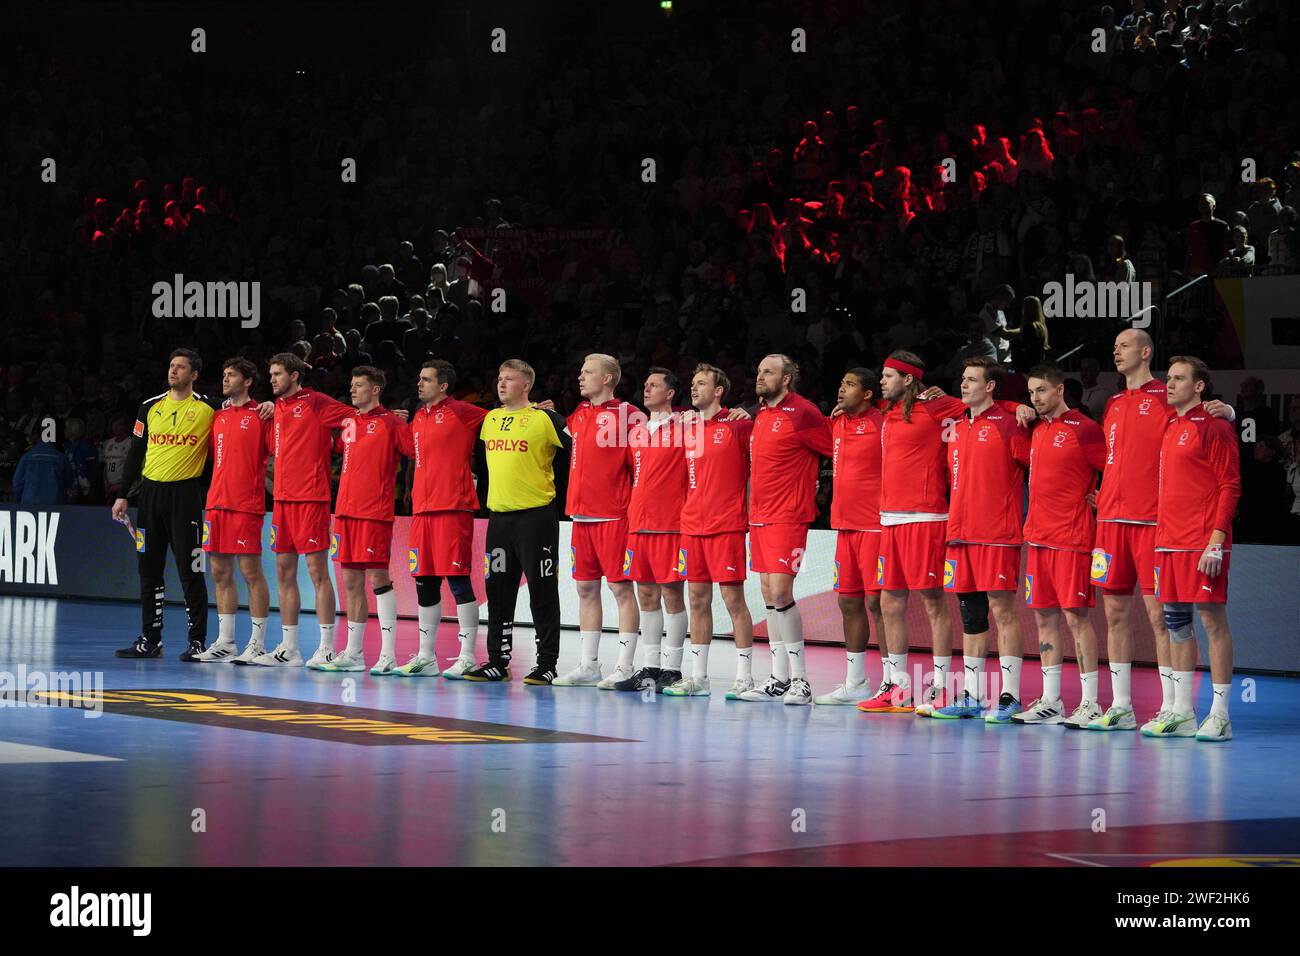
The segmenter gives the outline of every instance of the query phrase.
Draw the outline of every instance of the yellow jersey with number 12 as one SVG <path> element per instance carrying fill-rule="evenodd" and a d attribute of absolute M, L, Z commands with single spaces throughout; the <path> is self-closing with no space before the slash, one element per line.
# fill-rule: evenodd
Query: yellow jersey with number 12
<path fill-rule="evenodd" d="M 555 413 L 530 406 L 519 410 L 495 409 L 487 414 L 480 429 L 480 437 L 483 441 L 488 471 L 488 510 L 495 512 L 517 511 L 549 505 L 555 498 L 556 494 L 553 460 L 557 450 L 563 447 L 564 421 Z"/>

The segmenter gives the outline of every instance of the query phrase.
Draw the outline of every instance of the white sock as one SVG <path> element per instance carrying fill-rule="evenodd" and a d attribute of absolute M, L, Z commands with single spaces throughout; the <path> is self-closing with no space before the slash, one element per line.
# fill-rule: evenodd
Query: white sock
<path fill-rule="evenodd" d="M 788 661 L 791 677 L 806 678 L 806 667 L 801 614 L 797 605 L 793 602 L 788 608 L 779 612 L 781 637 Z"/>
<path fill-rule="evenodd" d="M 753 650 L 752 645 L 749 648 L 737 648 L 737 664 L 736 677 L 739 679 L 745 679 L 752 680 L 752 660 Z"/>
<path fill-rule="evenodd" d="M 1061 680 L 1062 664 L 1045 666 L 1042 668 L 1043 680 L 1043 687 L 1042 696 L 1044 700 L 1056 701 L 1060 699 L 1061 693 Z"/>
<path fill-rule="evenodd" d="M 328 624 L 319 624 L 320 636 L 320 647 L 328 652 L 333 652 L 335 648 L 335 642 L 336 622 L 332 622 Z"/>
<path fill-rule="evenodd" d="M 1020 676 L 1022 664 L 1022 658 L 1014 656 L 1000 656 L 999 659 L 1003 680 L 1002 692 L 1011 694 L 1015 699 L 1020 700 Z"/>
<path fill-rule="evenodd" d="M 265 634 L 268 619 L 265 617 L 255 617 L 251 619 L 251 641 L 256 643 L 259 646 L 264 646 Z"/>
<path fill-rule="evenodd" d="M 224 614 L 218 613 L 218 642 L 233 642 L 233 637 L 236 620 L 236 614 Z"/>
<path fill-rule="evenodd" d="M 1173 672 L 1174 689 L 1173 710 L 1179 714 L 1190 714 L 1194 712 L 1193 697 L 1194 671 Z"/>
<path fill-rule="evenodd" d="M 620 632 L 618 636 L 620 648 L 618 667 L 629 671 L 633 668 L 638 632 Z"/>
<path fill-rule="evenodd" d="M 297 649 L 299 645 L 298 638 L 299 625 L 286 625 L 282 624 L 282 644 L 286 650 L 292 650 Z"/>
<path fill-rule="evenodd" d="M 1081 703 L 1097 703 L 1098 679 L 1098 673 L 1096 670 L 1086 673 L 1080 672 L 1080 679 L 1082 696 Z"/>
<path fill-rule="evenodd" d="M 441 615 L 441 601 L 429 606 L 418 606 L 419 646 L 419 652 L 420 656 L 431 658 L 436 655 L 436 637 Z"/>
<path fill-rule="evenodd" d="M 882 683 L 890 683 L 892 679 L 892 662 L 887 650 L 881 649 L 882 678 Z"/>
<path fill-rule="evenodd" d="M 476 647 L 478 630 L 480 619 L 480 609 L 476 599 L 457 605 L 458 631 L 458 636 L 460 647 L 459 657 L 467 661 L 476 660 Z"/>
<path fill-rule="evenodd" d="M 598 666 L 599 653 L 600 631 L 580 631 L 581 641 L 581 661 L 584 666 Z"/>
<path fill-rule="evenodd" d="M 395 657 L 395 638 L 397 615 L 397 598 L 395 590 L 390 585 L 388 590 L 381 594 L 376 595 L 377 613 L 381 630 L 381 657 Z"/>
<path fill-rule="evenodd" d="M 1173 709 L 1174 691 L 1173 668 L 1168 666 L 1160 666 L 1158 668 L 1162 693 L 1162 699 L 1161 710 L 1168 710 Z"/>
<path fill-rule="evenodd" d="M 707 680 L 708 657 L 710 646 L 709 644 L 703 644 L 699 645 L 693 644 L 690 647 L 693 663 L 693 677 L 698 680 Z"/>
<path fill-rule="evenodd" d="M 947 683 L 951 668 L 952 659 L 951 655 L 943 657 L 933 657 L 934 672 L 933 676 L 934 686 L 946 691 Z"/>
<path fill-rule="evenodd" d="M 365 620 L 357 621 L 348 620 L 348 638 L 345 653 L 353 656 L 361 654 L 363 650 L 364 635 L 367 622 Z"/>
<path fill-rule="evenodd" d="M 805 646 L 803 642 L 793 643 L 786 640 L 783 644 L 788 659 L 791 678 L 806 678 L 805 658 L 804 654 Z"/>
<path fill-rule="evenodd" d="M 1228 699 L 1232 686 L 1231 682 L 1226 684 L 1212 684 L 1213 695 L 1211 713 L 1227 720 L 1229 715 L 1228 708 Z"/>
<path fill-rule="evenodd" d="M 783 681 L 788 681 L 790 677 L 789 660 L 783 642 L 781 627 L 781 616 L 774 607 L 768 607 L 765 612 L 768 628 L 769 649 L 772 661 L 771 670 L 771 676 Z"/>
<path fill-rule="evenodd" d="M 688 628 L 688 613 L 684 610 L 679 612 L 670 612 L 665 614 L 665 631 L 664 644 L 661 651 L 662 669 L 681 672 L 685 640 Z"/>
<path fill-rule="evenodd" d="M 640 631 L 643 654 L 643 667 L 650 668 L 659 668 L 661 664 L 661 646 L 664 618 L 663 610 L 656 609 L 651 611 L 641 611 Z"/>
<path fill-rule="evenodd" d="M 846 652 L 846 675 L 845 682 L 848 687 L 854 687 L 865 683 L 866 679 L 865 652 Z"/>
<path fill-rule="evenodd" d="M 1112 705 L 1132 709 L 1131 689 L 1131 662 L 1111 662 L 1108 666 L 1111 674 L 1112 696 Z"/>
<path fill-rule="evenodd" d="M 907 653 L 901 654 L 889 654 L 890 675 L 891 682 L 900 687 L 910 687 L 910 682 L 907 670 Z"/>
<path fill-rule="evenodd" d="M 964 692 L 977 701 L 982 699 L 980 684 L 984 674 L 985 666 L 985 658 L 964 654 L 963 659 L 964 681 Z"/>

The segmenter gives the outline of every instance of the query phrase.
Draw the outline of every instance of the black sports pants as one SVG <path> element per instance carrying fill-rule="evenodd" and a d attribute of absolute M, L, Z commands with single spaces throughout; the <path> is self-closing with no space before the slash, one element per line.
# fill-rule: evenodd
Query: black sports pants
<path fill-rule="evenodd" d="M 489 618 L 487 645 L 490 663 L 505 667 L 511 659 L 513 623 L 521 575 L 527 578 L 533 622 L 536 634 L 537 662 L 540 667 L 553 667 L 558 663 L 560 620 L 557 568 L 558 550 L 558 510 L 553 504 L 519 511 L 490 513 L 486 534 L 486 589 Z"/>
<path fill-rule="evenodd" d="M 144 540 L 137 543 L 141 596 L 142 632 L 149 641 L 160 641 L 162 637 L 164 594 L 164 571 L 167 551 L 169 547 L 175 559 L 184 594 L 188 620 L 188 636 L 190 640 L 205 640 L 207 632 L 208 598 L 201 551 L 201 533 L 207 489 L 203 478 L 196 478 L 170 482 L 158 482 L 144 479 L 139 499 L 137 527 Z"/>

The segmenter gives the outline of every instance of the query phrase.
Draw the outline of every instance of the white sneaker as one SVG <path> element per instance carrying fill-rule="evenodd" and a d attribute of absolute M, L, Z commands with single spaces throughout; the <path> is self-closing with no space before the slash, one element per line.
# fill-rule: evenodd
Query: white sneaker
<path fill-rule="evenodd" d="M 784 681 L 771 676 L 763 684 L 749 691 L 742 693 L 738 699 L 751 702 L 769 702 L 782 700 L 790 686 L 790 681 Z"/>
<path fill-rule="evenodd" d="M 1050 725 L 1061 724 L 1065 722 L 1064 705 L 1060 699 L 1050 700 L 1039 698 L 1032 702 L 1028 708 L 1011 716 L 1012 722 L 1024 724 L 1037 724 Z"/>
<path fill-rule="evenodd" d="M 435 677 L 439 676 L 438 663 L 436 657 L 423 655 L 416 653 L 404 664 L 395 668 L 393 672 L 396 676 L 424 676 Z"/>
<path fill-rule="evenodd" d="M 466 672 L 473 669 L 477 666 L 477 662 L 472 658 L 458 657 L 451 665 L 441 672 L 441 676 L 448 679 L 459 680 L 463 680 Z"/>
<path fill-rule="evenodd" d="M 932 717 L 935 710 L 946 706 L 947 702 L 943 697 L 943 688 L 934 684 L 931 678 L 927 683 L 920 700 L 914 708 L 914 715 L 922 717 Z"/>
<path fill-rule="evenodd" d="M 615 685 L 624 680 L 631 678 L 635 672 L 633 668 L 618 665 L 610 675 L 600 680 L 597 684 L 598 689 L 605 690 L 612 690 L 616 689 Z"/>
<path fill-rule="evenodd" d="M 322 670 L 335 659 L 336 654 L 333 650 L 322 647 L 318 647 L 311 657 L 306 661 L 305 668 L 315 670 Z"/>
<path fill-rule="evenodd" d="M 345 650 L 334 655 L 331 660 L 320 665 L 317 669 L 324 672 L 360 672 L 366 669 L 363 651 L 351 652 Z"/>
<path fill-rule="evenodd" d="M 369 669 L 372 676 L 394 676 L 398 674 L 397 666 L 395 658 L 391 655 L 381 655 L 375 665 Z"/>
<path fill-rule="evenodd" d="M 725 694 L 725 699 L 730 700 L 736 700 L 743 699 L 741 695 L 754 689 L 755 685 L 752 676 L 747 677 L 737 676 Z"/>
<path fill-rule="evenodd" d="M 1161 725 L 1171 716 L 1172 710 L 1162 707 L 1155 715 L 1141 726 L 1140 731 L 1143 735 L 1150 735 L 1156 729 L 1157 725 Z"/>
<path fill-rule="evenodd" d="M 1138 727 L 1131 707 L 1124 707 L 1112 705 L 1107 711 L 1087 725 L 1088 730 L 1108 731 L 1123 730 L 1134 730 Z"/>
<path fill-rule="evenodd" d="M 1153 737 L 1195 737 L 1197 733 L 1197 721 L 1194 712 L 1181 713 L 1176 711 L 1164 711 L 1162 719 L 1160 714 L 1141 729 L 1142 736 Z"/>
<path fill-rule="evenodd" d="M 265 647 L 262 641 L 255 641 L 251 639 L 244 650 L 235 657 L 231 659 L 231 663 L 238 665 L 250 665 L 255 658 L 265 653 Z"/>
<path fill-rule="evenodd" d="M 565 675 L 553 681 L 553 686 L 598 686 L 603 677 L 598 664 L 580 665 Z"/>
<path fill-rule="evenodd" d="M 1230 721 L 1227 717 L 1211 712 L 1200 726 L 1196 736 L 1197 741 L 1210 742 L 1220 742 L 1232 740 L 1232 730 Z"/>
<path fill-rule="evenodd" d="M 813 700 L 810 683 L 805 678 L 796 677 L 791 679 L 789 686 L 783 697 L 784 705 L 810 705 Z"/>
<path fill-rule="evenodd" d="M 1088 729 L 1088 725 L 1093 721 L 1098 720 L 1102 715 L 1099 705 L 1092 701 L 1081 701 L 1074 711 L 1064 720 L 1063 725 L 1068 729 Z"/>
<path fill-rule="evenodd" d="M 861 701 L 869 698 L 874 694 L 869 681 L 854 685 L 842 684 L 835 688 L 832 692 L 816 697 L 814 703 L 818 705 L 855 705 Z"/>
<path fill-rule="evenodd" d="M 251 664 L 262 666 L 302 666 L 303 662 L 299 649 L 295 647 L 290 649 L 281 643 L 275 650 L 261 654 L 251 660 Z"/>
<path fill-rule="evenodd" d="M 698 679 L 692 676 L 684 678 L 664 690 L 664 696 L 710 696 L 710 687 L 708 681 L 703 679 Z"/>
<path fill-rule="evenodd" d="M 195 660 L 201 662 L 228 662 L 234 660 L 238 653 L 238 647 L 234 640 L 230 639 L 217 641 L 205 651 L 195 656 Z"/>

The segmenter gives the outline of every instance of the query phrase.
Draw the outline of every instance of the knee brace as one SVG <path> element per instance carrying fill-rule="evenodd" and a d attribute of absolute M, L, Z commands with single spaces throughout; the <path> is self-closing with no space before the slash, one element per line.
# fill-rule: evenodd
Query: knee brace
<path fill-rule="evenodd" d="M 958 594 L 961 619 L 963 624 L 963 633 L 973 635 L 981 634 L 989 631 L 989 604 L 987 592 L 968 592 Z"/>
<path fill-rule="evenodd" d="M 428 576 L 417 576 L 415 580 L 418 605 L 424 607 L 430 607 L 439 603 L 442 581 L 440 576 L 426 575 Z"/>
<path fill-rule="evenodd" d="M 467 574 L 458 576 L 448 576 L 447 582 L 457 605 L 469 603 L 477 603 L 470 578 Z"/>
<path fill-rule="evenodd" d="M 1193 624 L 1193 605 L 1189 603 L 1167 603 L 1162 606 L 1165 624 L 1171 641 L 1180 644 L 1194 640 L 1195 636 Z"/>

